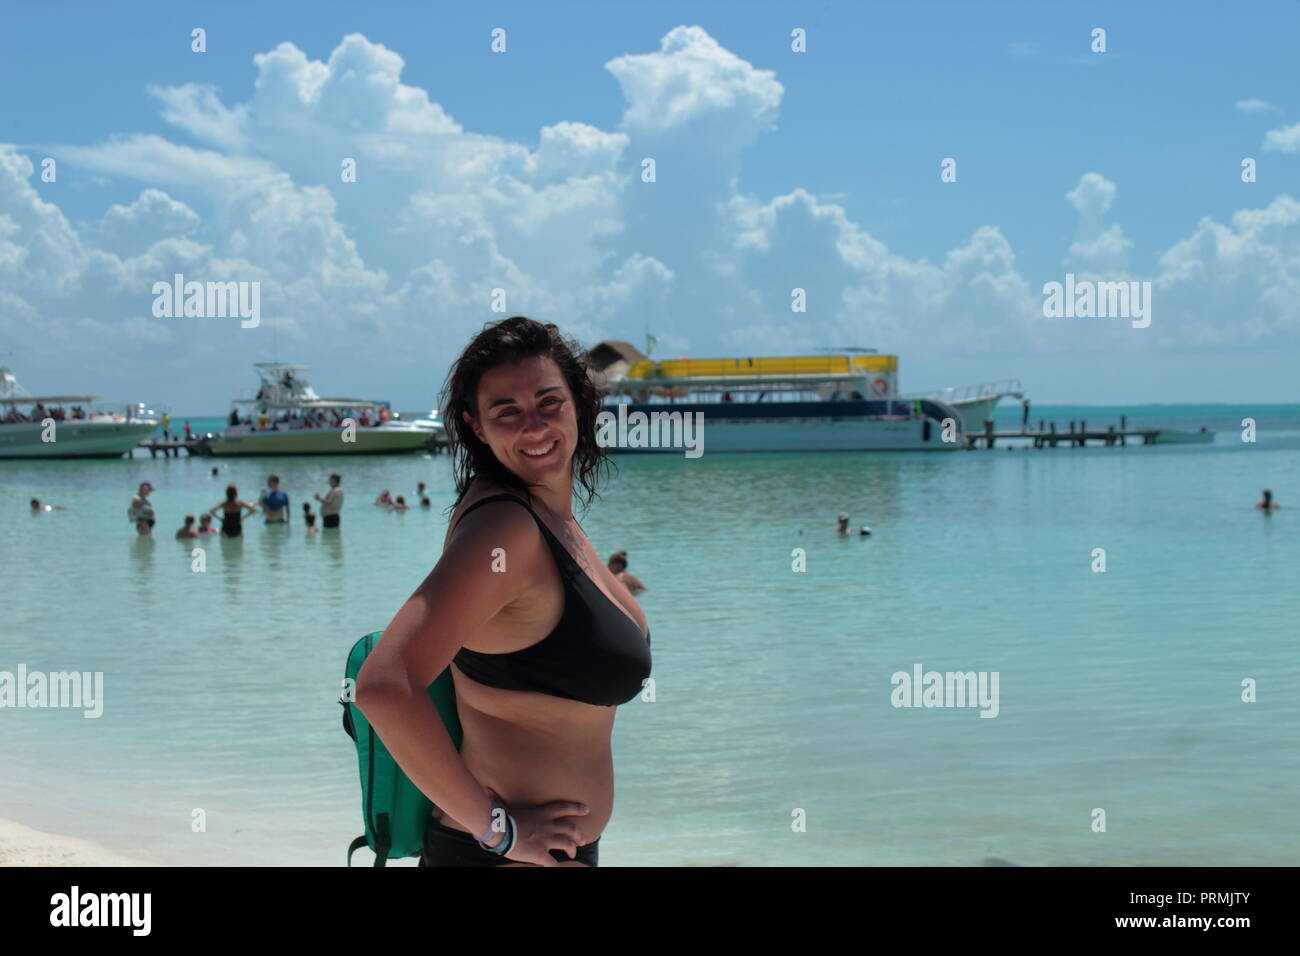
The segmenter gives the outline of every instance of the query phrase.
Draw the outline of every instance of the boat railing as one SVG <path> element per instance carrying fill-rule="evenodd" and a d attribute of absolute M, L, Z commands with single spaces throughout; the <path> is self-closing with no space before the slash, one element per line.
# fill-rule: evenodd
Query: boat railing
<path fill-rule="evenodd" d="M 1023 397 L 1025 391 L 1019 379 L 1005 379 L 996 382 L 948 388 L 908 394 L 900 397 L 907 399 L 931 399 L 947 403 L 951 403 L 1003 396 Z"/>

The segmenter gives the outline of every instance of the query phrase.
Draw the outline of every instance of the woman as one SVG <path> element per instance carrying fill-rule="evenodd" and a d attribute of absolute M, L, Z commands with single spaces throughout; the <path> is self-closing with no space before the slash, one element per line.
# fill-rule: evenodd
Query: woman
<path fill-rule="evenodd" d="M 436 804 L 420 861 L 423 866 L 472 865 L 596 866 L 598 840 L 611 815 L 614 790 L 610 740 L 616 705 L 636 697 L 650 673 L 649 633 L 640 606 L 602 564 L 571 513 L 575 475 L 590 502 L 605 457 L 595 438 L 595 418 L 602 405 L 580 355 L 554 325 L 516 316 L 483 329 L 453 366 L 442 399 L 458 494 L 441 559 L 392 620 L 358 675 L 356 702 L 408 777 Z M 426 689 L 450 663 L 463 739 L 457 753 Z"/>
<path fill-rule="evenodd" d="M 242 536 L 242 527 L 243 509 L 247 509 L 250 516 L 256 512 L 255 506 L 239 499 L 236 485 L 231 484 L 226 488 L 226 500 L 211 508 L 209 512 L 212 516 L 222 518 L 221 533 L 223 537 L 236 538 Z"/>
<path fill-rule="evenodd" d="M 151 534 L 151 530 L 155 523 L 154 509 L 148 500 L 148 496 L 155 487 L 149 482 L 144 482 L 139 485 L 137 495 L 133 497 L 128 512 L 128 519 L 136 524 L 138 536 L 147 536 Z"/>

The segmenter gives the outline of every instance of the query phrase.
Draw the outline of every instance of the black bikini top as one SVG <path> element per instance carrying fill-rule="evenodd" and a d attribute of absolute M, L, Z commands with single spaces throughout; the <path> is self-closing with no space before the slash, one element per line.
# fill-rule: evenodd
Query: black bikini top
<path fill-rule="evenodd" d="M 453 659 L 458 668 L 473 680 L 494 688 L 537 692 L 600 706 L 624 704 L 641 692 L 643 681 L 651 675 L 650 634 L 642 635 L 639 626 L 595 584 L 532 508 L 520 498 L 508 493 L 484 497 L 466 509 L 461 518 L 480 505 L 508 499 L 523 505 L 535 519 L 556 561 L 564 583 L 565 599 L 563 614 L 555 629 L 539 642 L 514 652 L 497 654 L 477 652 L 463 646 Z"/>

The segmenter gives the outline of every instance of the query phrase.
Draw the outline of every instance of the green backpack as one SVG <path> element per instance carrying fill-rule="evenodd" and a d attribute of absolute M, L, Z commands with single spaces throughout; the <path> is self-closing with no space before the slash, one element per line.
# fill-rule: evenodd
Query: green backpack
<path fill-rule="evenodd" d="M 425 828 L 432 815 L 433 804 L 407 777 L 394 760 L 347 691 L 339 698 L 343 708 L 343 727 L 355 743 L 359 761 L 365 831 L 348 846 L 347 863 L 350 867 L 353 852 L 367 844 L 377 855 L 373 866 L 384 867 L 388 859 L 417 856 L 422 852 Z M 456 748 L 461 749 L 462 731 L 457 712 L 452 677 L 448 666 L 427 689 Z M 349 652 L 345 669 L 346 687 L 355 690 L 357 676 L 366 658 L 379 641 L 383 632 L 375 632 L 360 639 Z"/>

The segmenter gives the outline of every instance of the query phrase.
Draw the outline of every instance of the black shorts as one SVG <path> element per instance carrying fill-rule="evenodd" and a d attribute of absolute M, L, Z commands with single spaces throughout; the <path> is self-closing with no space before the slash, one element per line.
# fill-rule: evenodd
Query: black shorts
<path fill-rule="evenodd" d="M 329 515 L 322 515 L 322 523 L 324 528 L 338 528 L 340 517 L 338 514 L 331 514 Z"/>
<path fill-rule="evenodd" d="M 498 866 L 517 862 L 490 852 L 480 846 L 474 836 L 466 832 L 450 828 L 431 818 L 425 830 L 423 850 L 418 865 L 422 867 L 439 867 Z M 598 866 L 598 850 L 599 838 L 593 842 L 577 848 L 575 859 L 592 867 Z M 571 861 L 568 852 L 552 848 L 549 853 L 559 862 Z"/>

